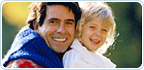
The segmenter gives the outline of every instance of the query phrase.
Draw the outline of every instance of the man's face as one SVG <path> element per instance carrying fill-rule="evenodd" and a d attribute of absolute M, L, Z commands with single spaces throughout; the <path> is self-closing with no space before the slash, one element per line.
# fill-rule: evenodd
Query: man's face
<path fill-rule="evenodd" d="M 72 14 L 72 10 L 70 11 L 69 12 L 69 8 L 66 7 L 61 5 L 54 5 L 50 6 L 47 6 L 46 17 L 43 24 L 41 25 L 43 26 L 38 26 L 38 30 L 37 31 L 45 41 L 48 46 L 56 52 L 60 53 L 61 52 L 65 52 L 67 49 L 71 44 L 73 42 L 75 30 L 75 17 L 73 13 Z"/>

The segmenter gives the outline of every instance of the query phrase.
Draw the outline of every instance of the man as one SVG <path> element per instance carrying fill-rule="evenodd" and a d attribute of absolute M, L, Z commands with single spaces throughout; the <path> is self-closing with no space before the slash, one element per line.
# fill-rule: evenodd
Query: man
<path fill-rule="evenodd" d="M 19 32 L 15 38 L 10 50 L 9 50 L 7 54 L 3 60 L 3 63 L 4 67 L 11 68 L 37 68 L 35 67 L 42 68 L 61 68 L 63 67 L 62 60 L 63 55 L 65 52 L 65 51 L 69 49 L 69 47 L 73 41 L 75 32 L 75 27 L 77 23 L 81 16 L 81 12 L 77 2 L 35 2 L 37 3 L 32 3 L 30 6 L 30 13 L 28 17 L 27 23 L 29 23 L 29 27 L 27 26 L 23 27 Z"/>

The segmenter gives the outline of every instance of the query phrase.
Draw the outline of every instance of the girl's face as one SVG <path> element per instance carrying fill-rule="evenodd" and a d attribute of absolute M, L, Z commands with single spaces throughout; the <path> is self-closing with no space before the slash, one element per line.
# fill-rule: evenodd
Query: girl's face
<path fill-rule="evenodd" d="M 81 41 L 86 48 L 90 51 L 95 51 L 105 43 L 108 31 L 108 29 L 106 25 L 101 23 L 100 21 L 95 20 L 91 22 L 87 22 L 89 23 L 83 25 L 81 39 Z"/>

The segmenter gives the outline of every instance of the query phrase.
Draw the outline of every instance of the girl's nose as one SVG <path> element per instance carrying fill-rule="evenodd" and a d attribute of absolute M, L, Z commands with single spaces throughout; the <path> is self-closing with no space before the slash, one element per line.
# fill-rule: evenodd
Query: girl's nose
<path fill-rule="evenodd" d="M 98 28 L 95 32 L 96 37 L 97 36 L 100 36 L 101 34 L 101 32 Z"/>

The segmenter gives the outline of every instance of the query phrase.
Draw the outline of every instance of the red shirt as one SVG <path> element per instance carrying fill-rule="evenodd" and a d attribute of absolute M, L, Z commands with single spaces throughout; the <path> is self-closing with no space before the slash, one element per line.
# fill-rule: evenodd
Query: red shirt
<path fill-rule="evenodd" d="M 40 66 L 31 60 L 26 60 L 28 59 L 20 58 L 22 59 L 14 60 L 9 62 L 6 68 L 44 68 Z"/>

